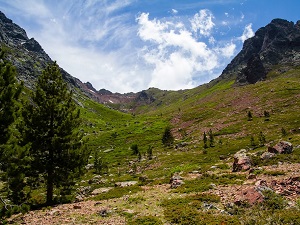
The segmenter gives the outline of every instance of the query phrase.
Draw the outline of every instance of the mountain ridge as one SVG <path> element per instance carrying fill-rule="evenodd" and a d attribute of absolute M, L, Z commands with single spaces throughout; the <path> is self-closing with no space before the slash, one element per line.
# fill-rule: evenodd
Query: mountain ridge
<path fill-rule="evenodd" d="M 208 85 L 210 86 L 222 80 L 235 80 L 235 85 L 244 85 L 258 82 L 266 79 L 266 75 L 275 66 L 279 63 L 283 65 L 300 65 L 300 20 L 295 23 L 282 19 L 273 19 L 270 23 L 256 31 L 254 37 L 247 39 L 244 43 L 242 49 L 226 67 L 220 76 L 209 83 L 198 86 L 196 89 Z M 4 44 L 10 48 L 8 58 L 17 69 L 18 75 L 18 79 L 23 80 L 26 86 L 32 89 L 34 81 L 41 72 L 52 59 L 48 55 L 34 38 L 28 38 L 25 30 L 6 17 L 4 13 L 0 12 L 0 42 Z M 167 91 L 151 88 L 135 93 L 132 92 L 123 94 L 115 93 L 105 89 L 96 90 L 90 82 L 83 83 L 79 79 L 72 76 L 61 68 L 63 78 L 69 83 L 71 87 L 78 88 L 87 96 L 95 101 L 121 111 L 128 112 L 135 112 L 142 106 L 153 104 L 160 105 L 163 100 L 161 100 L 174 91 Z M 190 90 L 180 90 L 175 93 L 183 93 Z"/>
<path fill-rule="evenodd" d="M 236 79 L 236 84 L 240 85 L 252 83 L 265 79 L 265 76 L 275 65 L 280 64 L 284 65 L 292 62 L 294 66 L 296 65 L 300 65 L 300 21 L 292 22 L 282 19 L 274 19 L 267 25 L 257 30 L 252 38 L 245 40 L 242 49 L 226 67 L 218 79 L 228 79 L 232 78 Z M 249 77 L 248 73 L 253 69 L 258 66 L 260 69 L 256 77 Z"/>

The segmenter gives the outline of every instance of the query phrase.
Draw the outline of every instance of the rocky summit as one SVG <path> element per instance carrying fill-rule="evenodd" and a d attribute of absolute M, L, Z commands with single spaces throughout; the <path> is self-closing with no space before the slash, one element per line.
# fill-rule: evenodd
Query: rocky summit
<path fill-rule="evenodd" d="M 18 25 L 14 23 L 11 19 L 7 18 L 4 13 L 0 12 L 0 44 L 6 46 L 6 56 L 9 61 L 16 67 L 18 79 L 24 81 L 25 86 L 32 89 L 36 80 L 37 76 L 39 76 L 48 63 L 52 62 L 52 60 L 39 43 L 33 38 L 28 38 L 25 30 Z M 72 76 L 63 69 L 61 67 L 61 72 L 65 81 L 69 84 L 70 87 L 76 87 L 82 90 L 86 95 L 91 96 L 90 92 L 85 90 L 90 90 L 80 80 Z"/>
<path fill-rule="evenodd" d="M 249 84 L 265 79 L 268 72 L 274 68 L 278 64 L 290 66 L 293 65 L 300 65 L 300 20 L 295 24 L 286 20 L 280 19 L 274 19 L 266 26 L 259 29 L 252 38 L 245 41 L 242 49 L 240 52 L 223 71 L 220 77 L 222 79 L 231 78 L 235 78 L 238 85 Z M 279 72 L 285 72 L 284 70 Z"/>

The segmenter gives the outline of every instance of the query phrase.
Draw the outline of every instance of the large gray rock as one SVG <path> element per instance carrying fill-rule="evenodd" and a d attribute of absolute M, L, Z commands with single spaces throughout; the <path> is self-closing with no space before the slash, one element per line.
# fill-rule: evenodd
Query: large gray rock
<path fill-rule="evenodd" d="M 115 185 L 117 187 L 124 187 L 136 185 L 138 182 L 139 181 L 127 181 L 123 182 L 116 182 Z"/>

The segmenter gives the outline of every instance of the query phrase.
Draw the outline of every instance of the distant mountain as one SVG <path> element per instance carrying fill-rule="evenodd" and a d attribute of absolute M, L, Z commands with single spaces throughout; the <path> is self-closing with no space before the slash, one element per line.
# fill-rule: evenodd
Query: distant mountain
<path fill-rule="evenodd" d="M 27 87 L 32 88 L 33 84 L 37 77 L 46 66 L 48 63 L 52 62 L 51 58 L 47 54 L 40 45 L 34 38 L 29 39 L 24 29 L 17 25 L 11 20 L 6 17 L 1 11 L 0 14 L 0 41 L 1 45 L 5 47 L 8 51 L 7 56 L 10 61 L 17 69 L 18 79 L 23 80 Z M 82 88 L 82 82 L 78 79 L 73 77 L 65 71 L 61 69 L 62 74 L 65 80 L 72 86 Z"/>
<path fill-rule="evenodd" d="M 52 60 L 37 41 L 33 38 L 29 39 L 25 30 L 16 24 L 10 19 L 6 17 L 4 13 L 0 12 L 0 44 L 7 49 L 7 59 L 17 68 L 17 78 L 23 81 L 28 88 L 32 89 L 37 78 L 48 63 L 52 62 Z M 61 72 L 65 81 L 69 84 L 71 88 L 74 87 L 78 88 L 86 95 L 92 99 L 100 103 L 113 106 L 119 110 L 130 111 L 130 105 L 137 101 L 141 103 L 143 102 L 147 103 L 151 97 L 147 96 L 146 92 L 121 94 L 119 93 L 113 93 L 104 89 L 97 91 L 90 82 L 84 83 L 72 76 L 63 69 L 61 67 Z"/>
<path fill-rule="evenodd" d="M 255 34 L 255 36 L 245 41 L 242 49 L 223 71 L 221 75 L 209 84 L 210 86 L 221 80 L 235 79 L 235 85 L 241 85 L 252 84 L 267 78 L 267 73 L 272 70 L 276 65 L 281 64 L 279 73 L 285 72 L 292 66 L 300 65 L 300 20 L 295 24 L 282 19 L 274 19 L 266 26 L 259 29 Z M 46 66 L 52 60 L 34 38 L 28 39 L 26 31 L 9 19 L 0 11 L 0 43 L 8 49 L 8 58 L 16 68 L 18 73 L 18 79 L 23 80 L 28 88 L 32 88 L 37 77 Z M 137 93 L 129 93 L 123 94 L 117 93 L 113 93 L 106 89 L 96 90 L 90 82 L 84 83 L 69 74 L 65 70 L 61 69 L 64 79 L 69 83 L 70 87 L 75 87 L 80 90 L 88 97 L 98 102 L 119 110 L 127 112 L 133 112 L 141 106 L 150 105 L 157 107 L 164 102 L 170 103 L 171 99 L 178 98 L 186 98 L 186 91 L 163 91 L 155 88 L 151 88 Z"/>
<path fill-rule="evenodd" d="M 245 41 L 242 50 L 238 54 L 224 70 L 219 79 L 235 78 L 238 85 L 249 84 L 266 79 L 266 74 L 277 65 L 295 66 L 300 64 L 300 20 L 296 24 L 282 19 L 274 19 L 268 25 L 257 30 L 254 36 Z"/>

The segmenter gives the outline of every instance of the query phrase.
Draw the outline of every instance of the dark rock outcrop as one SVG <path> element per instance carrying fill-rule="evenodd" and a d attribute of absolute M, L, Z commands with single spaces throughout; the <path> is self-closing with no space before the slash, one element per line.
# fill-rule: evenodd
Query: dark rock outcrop
<path fill-rule="evenodd" d="M 300 65 L 300 20 L 296 24 L 282 19 L 274 19 L 268 25 L 257 30 L 254 37 L 250 38 L 245 41 L 242 49 L 240 52 L 223 71 L 219 79 L 229 79 L 236 78 L 236 84 L 240 85 L 252 83 L 265 79 L 266 73 L 270 71 L 274 65 L 282 64 L 281 65 L 287 64 L 290 65 Z"/>
<path fill-rule="evenodd" d="M 6 17 L 1 11 L 0 14 L 0 44 L 4 45 L 8 50 L 6 56 L 9 61 L 16 67 L 18 79 L 24 81 L 26 86 L 32 89 L 37 78 L 45 68 L 48 64 L 52 62 L 51 58 L 47 54 L 43 49 L 39 43 L 33 38 L 29 39 L 27 35 L 25 30 Z M 84 84 L 78 79 L 73 77 L 61 68 L 62 77 L 68 82 L 71 87 L 74 86 L 83 89 Z"/>

